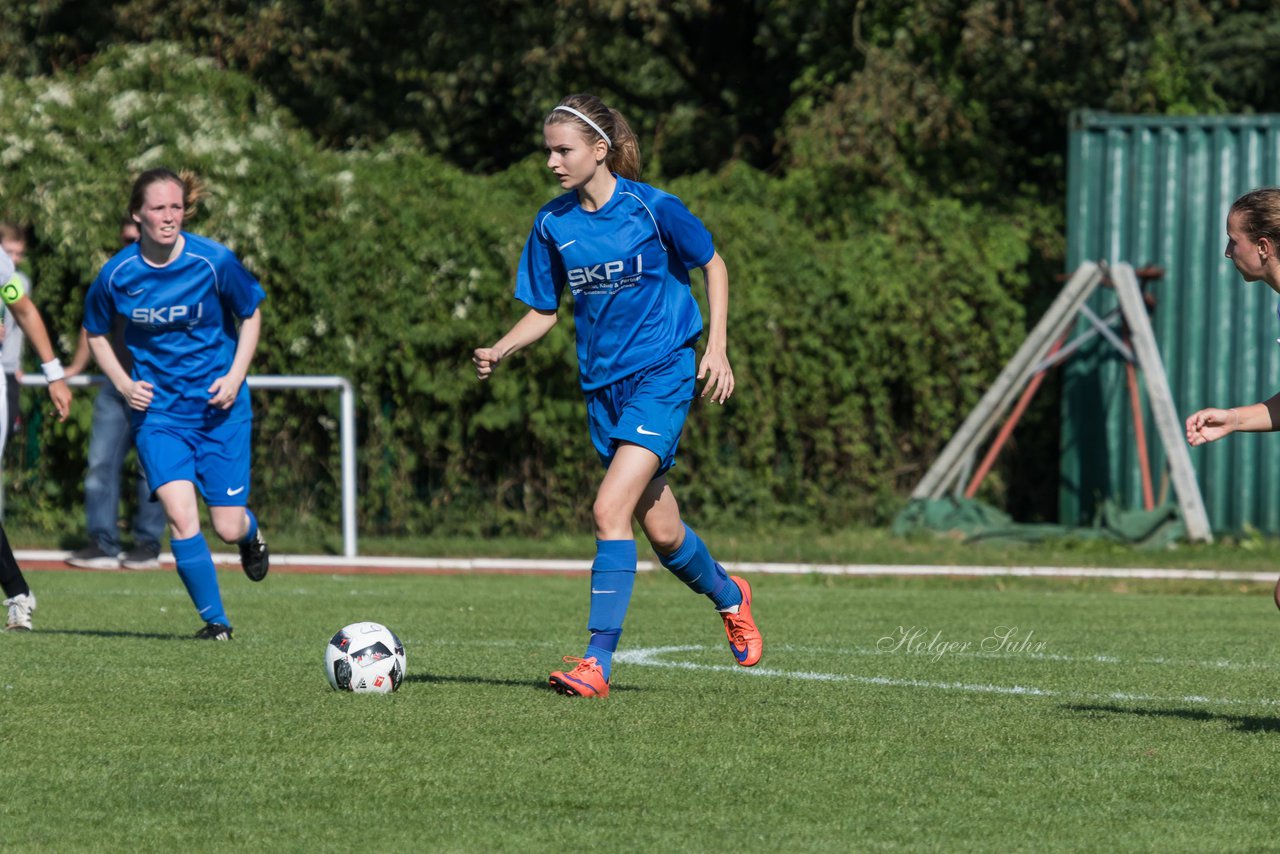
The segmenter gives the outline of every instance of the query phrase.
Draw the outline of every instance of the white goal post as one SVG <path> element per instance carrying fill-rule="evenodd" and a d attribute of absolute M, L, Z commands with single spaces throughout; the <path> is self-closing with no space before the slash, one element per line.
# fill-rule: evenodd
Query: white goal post
<path fill-rule="evenodd" d="M 289 375 L 250 375 L 247 379 L 250 389 L 309 390 L 336 389 L 340 391 L 340 412 L 339 427 L 341 455 L 343 553 L 346 558 L 357 556 L 356 502 L 355 423 L 355 407 L 353 386 L 347 378 L 336 376 Z M 80 374 L 67 380 L 74 386 L 102 385 L 108 382 L 106 377 L 101 375 Z M 46 386 L 47 382 L 39 372 L 25 373 L 21 381 L 24 386 Z M 0 513 L 3 507 L 3 498 L 0 492 Z"/>

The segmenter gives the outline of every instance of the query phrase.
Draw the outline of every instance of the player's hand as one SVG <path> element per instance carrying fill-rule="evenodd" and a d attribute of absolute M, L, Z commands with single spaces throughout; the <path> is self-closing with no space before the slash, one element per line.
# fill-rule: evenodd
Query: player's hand
<path fill-rule="evenodd" d="M 1203 445 L 1217 440 L 1235 431 L 1239 421 L 1238 411 L 1227 410 L 1216 408 L 1205 408 L 1191 415 L 1186 421 L 1187 442 L 1193 447 Z"/>
<path fill-rule="evenodd" d="M 473 353 L 473 362 L 475 366 L 477 378 L 482 381 L 487 379 L 492 373 L 501 360 L 499 352 L 493 348 L 477 348 Z"/>
<path fill-rule="evenodd" d="M 132 381 L 126 390 L 121 392 L 126 401 L 132 409 L 143 411 L 147 410 L 154 396 L 153 385 L 144 381 Z"/>
<path fill-rule="evenodd" d="M 231 408 L 243 383 L 243 378 L 237 380 L 229 374 L 216 379 L 207 390 L 212 396 L 208 401 L 209 405 L 224 410 Z"/>
<path fill-rule="evenodd" d="M 72 397 L 72 393 L 65 380 L 59 380 L 48 384 L 48 391 L 55 408 L 59 422 L 64 422 L 69 414 Z"/>
<path fill-rule="evenodd" d="M 709 398 L 712 403 L 722 404 L 730 398 L 735 388 L 734 376 L 726 354 L 721 351 L 707 351 L 702 358 L 697 376 L 698 381 L 706 380 L 700 397 Z"/>

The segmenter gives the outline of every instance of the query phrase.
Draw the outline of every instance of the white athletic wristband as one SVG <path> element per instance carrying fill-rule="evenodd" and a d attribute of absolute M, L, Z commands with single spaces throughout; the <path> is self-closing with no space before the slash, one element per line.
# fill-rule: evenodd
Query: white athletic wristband
<path fill-rule="evenodd" d="M 41 364 L 41 370 L 47 382 L 51 383 L 65 378 L 65 372 L 63 366 L 57 357 L 52 360 Z"/>

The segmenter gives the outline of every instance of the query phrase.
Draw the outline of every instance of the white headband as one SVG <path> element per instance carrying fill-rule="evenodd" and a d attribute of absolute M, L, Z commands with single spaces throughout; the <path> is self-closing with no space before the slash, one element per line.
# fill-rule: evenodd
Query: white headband
<path fill-rule="evenodd" d="M 555 107 L 553 111 L 563 111 L 572 114 L 584 122 L 600 135 L 606 143 L 608 147 L 612 148 L 612 143 L 610 137 L 593 121 L 580 111 L 571 107 L 562 105 Z"/>

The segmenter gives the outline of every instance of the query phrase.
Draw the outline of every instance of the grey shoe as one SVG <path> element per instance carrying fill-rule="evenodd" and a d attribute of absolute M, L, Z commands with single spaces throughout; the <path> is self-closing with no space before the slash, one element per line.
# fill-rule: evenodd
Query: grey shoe
<path fill-rule="evenodd" d="M 10 631 L 30 631 L 32 627 L 31 613 L 36 609 L 36 600 L 33 593 L 28 592 L 5 600 L 3 604 L 8 607 L 8 619 L 6 628 Z"/>
<path fill-rule="evenodd" d="M 120 558 L 118 554 L 111 554 L 103 550 L 95 543 L 71 553 L 66 560 L 67 564 L 78 568 L 104 570 L 115 570 L 120 568 Z"/>
<path fill-rule="evenodd" d="M 154 569 L 160 567 L 159 554 L 160 550 L 158 545 L 138 545 L 121 555 L 120 564 L 123 568 L 133 570 Z"/>

